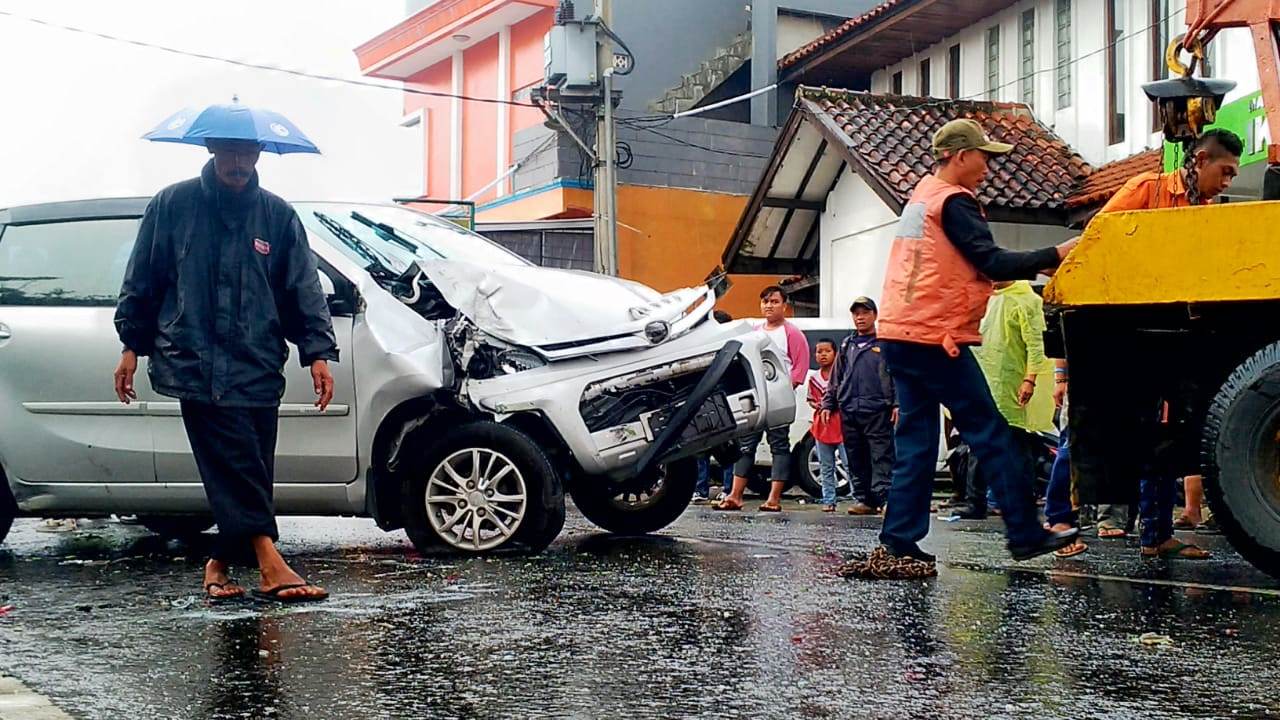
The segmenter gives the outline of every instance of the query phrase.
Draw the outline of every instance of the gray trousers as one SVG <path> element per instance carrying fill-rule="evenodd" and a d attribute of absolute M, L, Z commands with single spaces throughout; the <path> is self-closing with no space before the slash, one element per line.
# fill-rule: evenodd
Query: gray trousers
<path fill-rule="evenodd" d="M 772 458 L 772 466 L 771 477 L 773 481 L 789 482 L 791 478 L 791 463 L 792 455 L 789 434 L 789 425 L 770 429 L 764 433 L 758 432 L 744 438 L 740 444 L 741 455 L 734 465 L 734 474 L 739 477 L 747 477 L 755 465 L 756 448 L 763 438 L 767 438 Z"/>

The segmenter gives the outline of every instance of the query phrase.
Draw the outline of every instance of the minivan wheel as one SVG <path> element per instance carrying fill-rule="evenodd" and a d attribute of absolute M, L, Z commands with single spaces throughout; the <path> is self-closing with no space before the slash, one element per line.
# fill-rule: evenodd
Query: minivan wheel
<path fill-rule="evenodd" d="M 552 464 L 540 447 L 524 433 L 498 423 L 479 421 L 458 426 L 427 447 L 404 482 L 405 529 L 410 539 L 422 553 L 445 547 L 455 551 L 477 554 L 506 549 L 539 552 L 548 546 L 564 526 L 565 510 L 562 486 Z"/>
<path fill-rule="evenodd" d="M 569 485 L 569 492 L 576 506 L 589 521 L 607 531 L 622 535 L 640 535 L 654 532 L 666 527 L 676 520 L 690 504 L 697 480 L 697 458 L 689 458 L 659 466 L 642 476 L 620 483 L 600 477 L 582 476 L 577 478 Z"/>
<path fill-rule="evenodd" d="M 165 539 L 174 539 L 184 541 L 190 541 L 214 526 L 214 520 L 208 516 L 197 515 L 187 516 L 175 515 L 173 516 L 139 516 L 138 522 L 153 533 Z"/>

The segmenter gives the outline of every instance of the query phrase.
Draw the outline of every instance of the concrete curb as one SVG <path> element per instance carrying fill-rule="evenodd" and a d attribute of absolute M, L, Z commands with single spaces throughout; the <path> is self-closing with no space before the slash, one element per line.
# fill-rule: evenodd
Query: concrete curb
<path fill-rule="evenodd" d="M 16 679 L 0 675 L 0 720 L 71 720 L 71 716 L 54 706 L 49 699 L 32 691 Z"/>

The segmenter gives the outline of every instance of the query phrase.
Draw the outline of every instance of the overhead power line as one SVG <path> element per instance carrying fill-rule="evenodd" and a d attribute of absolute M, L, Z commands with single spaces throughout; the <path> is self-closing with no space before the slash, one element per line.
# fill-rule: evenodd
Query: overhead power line
<path fill-rule="evenodd" d="M 240 67 L 279 73 L 308 79 L 331 82 L 353 86 L 395 91 L 415 95 L 453 99 L 469 102 L 536 108 L 535 104 L 496 98 L 484 98 L 416 88 L 408 85 L 401 86 L 389 85 L 363 80 L 252 62 L 202 53 L 120 36 L 24 15 L 7 10 L 0 10 L 0 15 L 34 24 L 115 42 L 164 52 L 190 58 L 222 63 Z"/>

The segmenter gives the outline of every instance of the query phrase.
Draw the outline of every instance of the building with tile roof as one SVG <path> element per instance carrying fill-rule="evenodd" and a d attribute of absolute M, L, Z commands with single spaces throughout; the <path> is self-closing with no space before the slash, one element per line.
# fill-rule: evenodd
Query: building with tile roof
<path fill-rule="evenodd" d="M 993 160 L 990 174 L 978 194 L 993 224 L 993 232 L 1001 246 L 1026 249 L 1055 244 L 1073 236 L 1071 199 L 1094 171 L 1067 143 L 1038 121 L 1024 104 L 969 101 L 958 102 L 916 97 L 878 95 L 834 89 L 801 87 L 796 94 L 796 107 L 781 133 L 765 170 L 724 252 L 725 267 L 732 273 L 761 273 L 793 276 L 800 306 L 808 306 L 822 316 L 841 316 L 849 299 L 862 294 L 878 298 L 897 219 L 917 182 L 936 169 L 930 148 L 933 133 L 950 119 L 971 118 L 981 123 L 992 138 L 1015 145 L 1013 152 Z"/>

